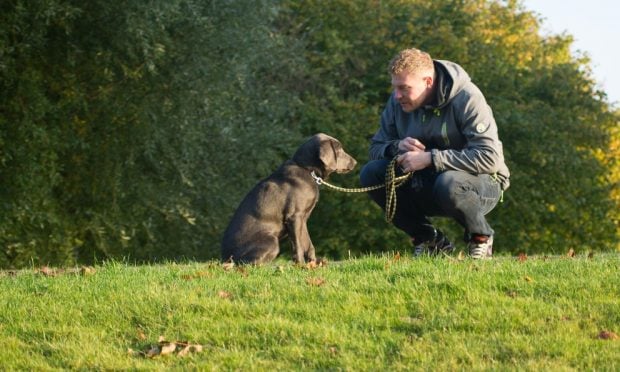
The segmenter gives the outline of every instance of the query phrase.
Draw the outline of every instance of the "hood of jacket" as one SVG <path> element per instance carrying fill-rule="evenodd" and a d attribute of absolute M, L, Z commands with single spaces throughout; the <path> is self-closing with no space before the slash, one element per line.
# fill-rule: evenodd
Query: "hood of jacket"
<path fill-rule="evenodd" d="M 453 62 L 442 60 L 433 60 L 436 73 L 435 81 L 436 87 L 434 99 L 429 104 L 424 106 L 425 109 L 443 108 L 445 106 L 471 81 L 471 79 L 467 72 L 459 65 Z"/>

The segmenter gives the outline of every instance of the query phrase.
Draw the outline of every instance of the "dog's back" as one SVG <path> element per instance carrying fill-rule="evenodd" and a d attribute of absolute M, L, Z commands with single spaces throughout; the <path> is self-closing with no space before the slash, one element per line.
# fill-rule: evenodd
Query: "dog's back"
<path fill-rule="evenodd" d="M 283 223 L 283 212 L 285 200 L 280 196 L 288 194 L 283 190 L 283 186 L 282 168 L 286 165 L 282 165 L 274 174 L 258 183 L 244 198 L 235 212 L 224 234 L 222 242 L 222 260 L 232 259 L 236 262 L 262 262 L 272 260 L 279 252 L 279 239 L 286 235 Z"/>

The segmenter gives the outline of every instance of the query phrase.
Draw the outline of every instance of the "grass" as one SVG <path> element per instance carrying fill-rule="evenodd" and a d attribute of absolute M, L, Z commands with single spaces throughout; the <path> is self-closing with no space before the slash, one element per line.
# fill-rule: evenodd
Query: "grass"
<path fill-rule="evenodd" d="M 0 364 L 4 370 L 102 369 L 107 370 L 231 369 L 252 370 L 452 370 L 456 369 L 477 370 L 619 370 L 620 364 L 620 255 L 599 253 L 593 257 L 532 257 L 522 260 L 503 256 L 487 262 L 455 259 L 413 259 L 392 254 L 378 257 L 367 257 L 308 270 L 281 262 L 268 266 L 225 269 L 218 263 L 193 263 L 135 267 L 119 263 L 105 264 L 90 270 L 60 272 L 35 270 L 0 273 Z M 203 346 L 203 350 L 182 357 L 176 353 L 149 358 L 144 354 L 157 344 L 161 335 L 168 341 L 186 341 Z"/>

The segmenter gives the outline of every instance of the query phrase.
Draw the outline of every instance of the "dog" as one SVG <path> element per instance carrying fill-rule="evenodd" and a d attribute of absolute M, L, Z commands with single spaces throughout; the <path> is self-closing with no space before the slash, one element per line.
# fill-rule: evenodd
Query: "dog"
<path fill-rule="evenodd" d="M 311 241 L 307 226 L 307 222 L 319 198 L 319 186 L 310 173 L 325 179 L 333 172 L 346 173 L 352 170 L 357 162 L 353 157 L 346 153 L 338 140 L 323 133 L 319 133 L 311 137 L 299 147 L 291 159 L 287 160 L 272 174 L 258 183 L 242 200 L 223 235 L 221 247 L 221 257 L 223 261 L 232 260 L 237 263 L 263 264 L 271 261 L 280 254 L 279 241 L 288 236 L 292 243 L 294 261 L 301 264 L 307 261 L 316 261 L 315 249 Z"/>

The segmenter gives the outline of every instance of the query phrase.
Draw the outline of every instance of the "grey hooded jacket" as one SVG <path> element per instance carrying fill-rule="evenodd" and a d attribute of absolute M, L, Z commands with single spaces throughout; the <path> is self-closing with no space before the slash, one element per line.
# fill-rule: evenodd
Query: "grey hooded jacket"
<path fill-rule="evenodd" d="M 491 110 L 479 88 L 475 85 L 462 67 L 452 62 L 440 60 L 434 60 L 437 88 L 437 95 L 431 104 L 408 113 L 403 111 L 397 100 L 391 95 L 381 116 L 380 128 L 372 138 L 369 154 L 371 160 L 390 158 L 396 155 L 398 142 L 406 137 L 410 137 L 420 140 L 425 146 L 427 151 L 431 151 L 433 165 L 436 171 L 457 170 L 468 172 L 472 174 L 487 174 L 496 175 L 503 190 L 508 189 L 510 173 L 504 161 L 503 148 L 498 136 L 498 129 Z"/>

